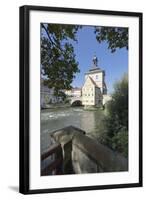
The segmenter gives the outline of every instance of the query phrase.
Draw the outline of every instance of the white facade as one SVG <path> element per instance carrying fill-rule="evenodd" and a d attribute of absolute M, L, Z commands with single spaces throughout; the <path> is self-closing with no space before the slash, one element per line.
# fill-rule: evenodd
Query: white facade
<path fill-rule="evenodd" d="M 94 55 L 93 62 L 93 67 L 86 73 L 85 74 L 85 82 L 83 87 L 82 88 L 82 104 L 86 106 L 87 105 L 95 106 L 99 106 L 103 105 L 103 100 L 106 96 L 107 94 L 107 90 L 105 82 L 105 71 L 100 69 L 97 65 L 98 60 Z"/>
<path fill-rule="evenodd" d="M 106 94 L 107 92 L 107 90 L 105 82 L 105 74 L 104 70 L 103 70 L 97 68 L 90 70 L 88 70 L 90 71 L 86 73 L 85 76 L 85 82 L 87 78 L 89 75 L 92 79 L 100 89 L 102 94 Z"/>
<path fill-rule="evenodd" d="M 65 94 L 70 97 L 81 97 L 82 95 L 82 89 L 80 88 L 73 88 L 70 90 L 65 90 Z"/>
<path fill-rule="evenodd" d="M 82 88 L 82 104 L 85 105 L 100 106 L 102 103 L 102 96 L 100 88 L 99 88 L 90 76 L 88 76 L 85 81 L 85 83 L 83 87 Z"/>

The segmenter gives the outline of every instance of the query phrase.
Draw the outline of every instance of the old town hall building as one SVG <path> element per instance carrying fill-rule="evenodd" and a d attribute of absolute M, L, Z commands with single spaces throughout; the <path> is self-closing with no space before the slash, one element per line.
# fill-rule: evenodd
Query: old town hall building
<path fill-rule="evenodd" d="M 107 90 L 105 82 L 105 71 L 99 68 L 98 64 L 98 60 L 96 56 L 94 56 L 93 61 L 93 63 L 91 69 L 87 72 L 85 74 L 85 82 L 82 88 L 82 105 L 84 105 L 86 107 L 90 106 L 94 106 L 98 107 L 102 106 L 104 101 L 107 96 Z"/>

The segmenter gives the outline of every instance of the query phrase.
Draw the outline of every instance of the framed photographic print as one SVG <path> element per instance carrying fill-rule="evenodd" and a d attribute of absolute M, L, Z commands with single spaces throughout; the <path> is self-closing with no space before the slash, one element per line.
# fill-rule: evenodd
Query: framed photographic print
<path fill-rule="evenodd" d="M 70 191 L 89 190 L 131 187 L 138 187 L 142 186 L 142 13 L 66 8 L 31 6 L 22 6 L 20 9 L 20 192 L 24 194 Z"/>

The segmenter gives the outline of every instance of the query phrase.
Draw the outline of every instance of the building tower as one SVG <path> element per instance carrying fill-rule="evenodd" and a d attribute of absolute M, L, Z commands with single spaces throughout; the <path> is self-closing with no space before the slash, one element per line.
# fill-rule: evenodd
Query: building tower
<path fill-rule="evenodd" d="M 88 72 L 85 73 L 85 82 L 87 78 L 89 75 L 91 79 L 92 77 L 92 79 L 100 89 L 102 94 L 104 95 L 107 94 L 107 88 L 105 82 L 105 71 L 101 69 L 100 68 L 98 65 L 98 58 L 95 56 L 94 56 L 92 61 L 93 61 L 91 68 Z"/>
<path fill-rule="evenodd" d="M 93 61 L 91 69 L 87 72 L 85 74 L 85 82 L 82 88 L 82 104 L 87 108 L 91 106 L 97 107 L 101 107 L 103 104 L 104 96 L 106 96 L 107 92 L 107 90 L 105 82 L 105 71 L 100 69 L 98 65 L 98 60 L 96 56 L 94 56 L 92 61 Z"/>

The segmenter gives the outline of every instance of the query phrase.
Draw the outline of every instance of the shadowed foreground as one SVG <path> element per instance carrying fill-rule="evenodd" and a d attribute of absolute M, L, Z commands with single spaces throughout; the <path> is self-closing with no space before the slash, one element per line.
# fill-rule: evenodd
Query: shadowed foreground
<path fill-rule="evenodd" d="M 89 137 L 84 134 L 86 134 L 84 131 L 73 126 L 69 126 L 51 133 L 51 137 L 54 139 L 55 143 L 48 151 L 41 155 L 41 159 L 42 163 L 45 162 L 45 159 L 48 160 L 41 168 L 41 175 L 62 174 L 73 174 L 90 173 L 107 172 L 111 172 L 128 171 L 128 160 L 119 154 L 112 151 L 112 150 Z M 49 156 L 52 156 L 49 160 Z M 52 163 L 49 161 L 52 159 Z"/>

